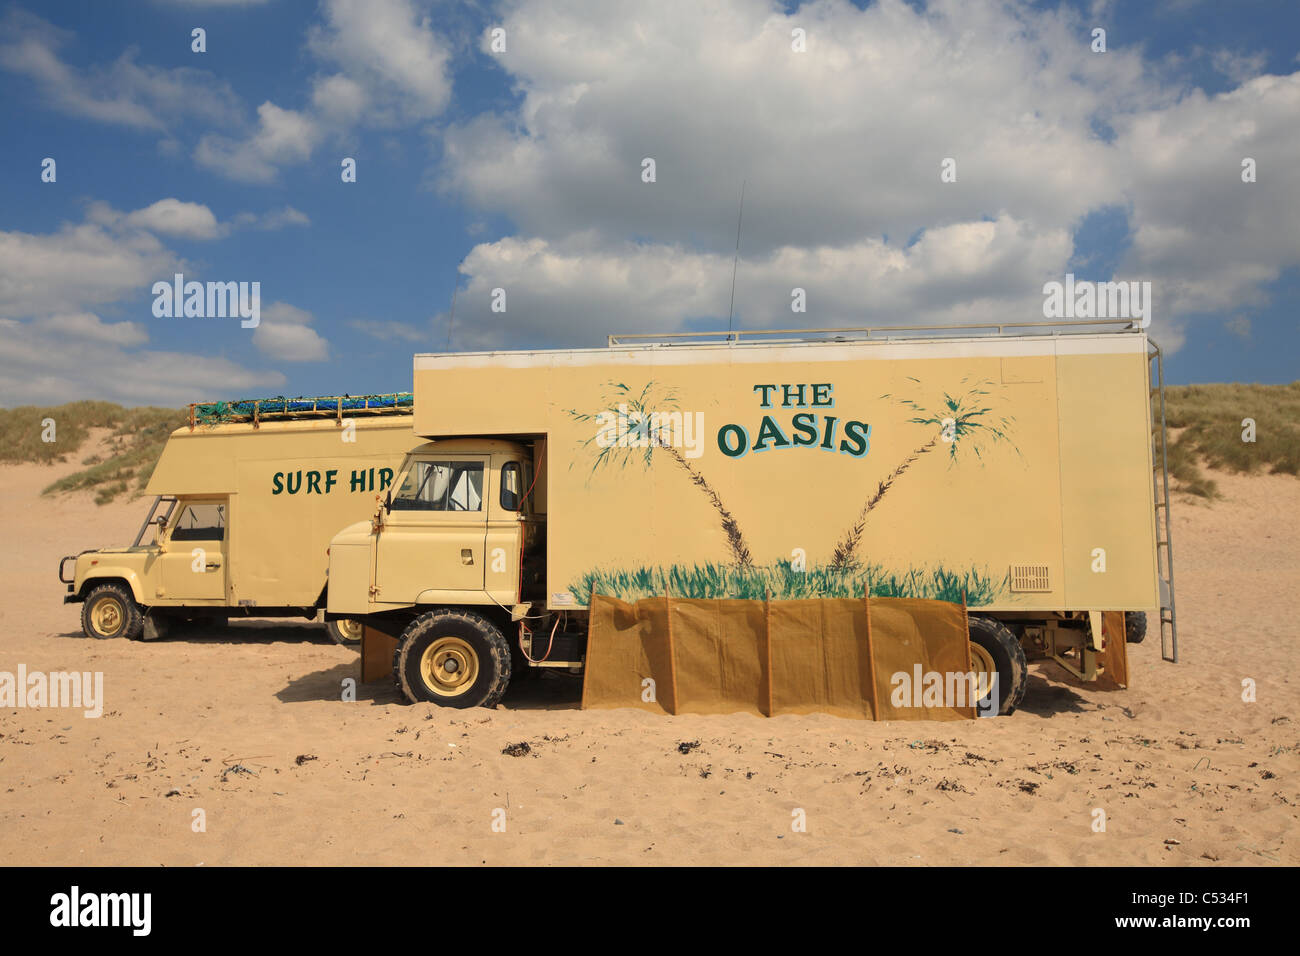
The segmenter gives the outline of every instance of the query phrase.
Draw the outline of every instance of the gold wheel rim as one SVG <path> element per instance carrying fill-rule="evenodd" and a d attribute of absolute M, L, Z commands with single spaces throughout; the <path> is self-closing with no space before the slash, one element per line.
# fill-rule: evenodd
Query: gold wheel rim
<path fill-rule="evenodd" d="M 969 644 L 971 657 L 972 668 L 976 675 L 977 684 L 976 695 L 976 701 L 982 701 L 991 691 L 994 677 L 997 673 L 997 666 L 992 656 L 988 650 L 972 640 Z"/>
<path fill-rule="evenodd" d="M 351 642 L 360 640 L 362 636 L 363 625 L 358 621 L 350 619 L 340 619 L 336 623 L 339 632 L 344 640 Z"/>
<path fill-rule="evenodd" d="M 465 693 L 473 686 L 478 675 L 479 667 L 477 654 L 466 641 L 458 637 L 443 637 L 433 641 L 421 656 L 420 667 L 422 678 L 431 691 L 438 696 L 455 697 Z"/>
<path fill-rule="evenodd" d="M 119 629 L 124 618 L 124 609 L 119 599 L 108 597 L 97 602 L 91 613 L 91 621 L 97 631 L 102 634 L 113 634 Z"/>

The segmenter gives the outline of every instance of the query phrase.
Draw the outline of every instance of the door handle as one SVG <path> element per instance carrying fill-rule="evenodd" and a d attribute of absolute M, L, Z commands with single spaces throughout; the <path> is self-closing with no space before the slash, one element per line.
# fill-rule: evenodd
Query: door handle
<path fill-rule="evenodd" d="M 474 564 L 473 549 L 467 548 L 461 549 L 461 556 L 462 564 L 469 566 Z"/>

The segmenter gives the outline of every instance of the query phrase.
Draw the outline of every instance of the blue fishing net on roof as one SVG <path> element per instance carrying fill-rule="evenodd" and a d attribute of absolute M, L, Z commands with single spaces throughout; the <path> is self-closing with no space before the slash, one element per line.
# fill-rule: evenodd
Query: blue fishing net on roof
<path fill-rule="evenodd" d="M 292 417 L 296 418 L 329 417 L 345 412 L 397 413 L 410 410 L 414 407 L 412 392 L 349 396 L 302 397 L 290 398 L 282 396 L 224 402 L 196 403 L 191 407 L 195 423 L 208 424 Z"/>

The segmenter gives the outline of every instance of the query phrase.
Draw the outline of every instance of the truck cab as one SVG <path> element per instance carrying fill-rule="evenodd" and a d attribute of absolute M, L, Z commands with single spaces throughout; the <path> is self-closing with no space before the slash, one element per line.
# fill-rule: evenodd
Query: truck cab
<path fill-rule="evenodd" d="M 101 638 L 140 636 L 146 622 L 144 608 L 189 608 L 199 614 L 203 609 L 224 607 L 227 602 L 227 532 L 228 498 L 219 496 L 182 496 L 156 495 L 133 543 L 127 547 L 92 550 L 62 559 L 58 576 L 67 586 L 64 603 L 83 603 L 83 625 L 88 635 Z M 71 562 L 71 577 L 66 571 Z"/>
<path fill-rule="evenodd" d="M 328 603 L 329 614 L 350 615 L 396 612 L 441 605 L 512 606 L 521 598 L 521 557 L 540 542 L 541 520 L 527 494 L 533 484 L 533 452 L 523 444 L 495 439 L 456 439 L 425 443 L 407 455 L 387 496 L 378 505 L 374 519 L 348 526 L 331 540 Z"/>
<path fill-rule="evenodd" d="M 458 706 L 494 703 L 509 681 L 511 649 L 504 635 L 540 594 L 545 550 L 545 516 L 539 508 L 533 444 L 494 438 L 455 438 L 428 442 L 408 453 L 388 494 L 379 501 L 372 520 L 350 525 L 335 536 L 330 543 L 327 618 L 361 619 L 384 634 L 408 636 L 423 623 L 430 625 L 429 641 L 402 640 L 402 653 L 416 654 L 408 681 L 397 675 L 409 697 Z"/>

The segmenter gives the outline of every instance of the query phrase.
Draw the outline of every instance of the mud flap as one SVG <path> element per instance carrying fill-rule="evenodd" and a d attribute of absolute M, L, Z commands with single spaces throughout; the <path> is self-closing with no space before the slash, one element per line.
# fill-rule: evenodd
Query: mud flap
<path fill-rule="evenodd" d="M 360 664 L 361 674 L 360 683 L 368 683 L 384 679 L 391 679 L 393 672 L 393 660 L 398 642 L 397 637 L 366 624 L 362 630 Z"/>

